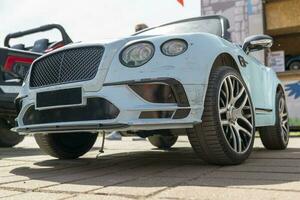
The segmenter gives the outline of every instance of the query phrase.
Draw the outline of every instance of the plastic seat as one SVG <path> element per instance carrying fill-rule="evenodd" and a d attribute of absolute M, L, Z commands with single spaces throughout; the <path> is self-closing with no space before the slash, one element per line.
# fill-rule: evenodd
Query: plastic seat
<path fill-rule="evenodd" d="M 12 49 L 25 50 L 25 45 L 23 44 L 18 44 L 11 46 Z"/>
<path fill-rule="evenodd" d="M 47 39 L 42 39 L 35 41 L 33 48 L 30 50 L 33 52 L 42 53 L 47 49 L 49 44 L 49 40 Z"/>

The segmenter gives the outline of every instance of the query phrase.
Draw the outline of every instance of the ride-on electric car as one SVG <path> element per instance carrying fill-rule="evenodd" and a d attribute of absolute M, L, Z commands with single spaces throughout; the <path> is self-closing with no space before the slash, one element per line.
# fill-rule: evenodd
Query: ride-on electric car
<path fill-rule="evenodd" d="M 230 42 L 229 23 L 227 19 L 221 16 L 207 16 L 179 21 L 148 29 L 126 38 L 94 44 L 74 44 L 46 54 L 34 61 L 17 100 L 18 106 L 22 108 L 17 118 L 17 131 L 26 134 L 33 134 L 40 148 L 50 155 L 62 159 L 76 158 L 87 152 L 93 145 L 99 131 L 121 131 L 149 138 L 150 142 L 158 148 L 169 148 L 176 142 L 178 135 L 187 135 L 196 154 L 209 163 L 226 165 L 242 163 L 252 151 L 256 127 L 264 144 L 267 149 L 286 149 L 289 137 L 288 115 L 283 87 L 273 70 L 265 66 L 251 56 L 251 52 L 262 50 L 271 47 L 273 41 L 271 37 L 264 35 L 257 35 L 246 38 L 242 47 Z"/>
<path fill-rule="evenodd" d="M 51 25 L 46 25 L 36 28 L 20 32 L 18 32 L 7 35 L 4 41 L 4 47 L 0 49 L 0 123 L 0 147 L 11 147 L 17 144 L 23 140 L 24 136 L 18 134 L 9 130 L 14 126 L 16 117 L 18 112 L 16 107 L 14 101 L 18 94 L 26 74 L 32 62 L 41 55 L 63 46 L 72 42 L 63 27 L 57 24 L 49 24 Z M 62 40 L 54 42 L 44 38 L 35 41 L 33 46 L 26 46 L 23 43 L 11 45 L 11 40 L 41 32 L 49 31 L 56 28 L 61 34 Z"/>

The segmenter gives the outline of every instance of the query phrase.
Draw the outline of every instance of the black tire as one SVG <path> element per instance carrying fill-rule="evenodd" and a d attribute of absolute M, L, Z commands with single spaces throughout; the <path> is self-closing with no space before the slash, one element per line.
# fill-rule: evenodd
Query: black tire
<path fill-rule="evenodd" d="M 7 123 L 6 120 L 0 120 L 1 121 L 0 136 L 0 147 L 5 148 L 12 147 L 18 144 L 23 141 L 24 137 L 24 136 L 18 134 L 18 133 L 9 130 L 13 127 Z"/>
<path fill-rule="evenodd" d="M 300 61 L 296 61 L 292 62 L 289 66 L 289 70 L 299 70 L 300 68 Z"/>
<path fill-rule="evenodd" d="M 178 136 L 170 134 L 165 134 L 161 133 L 163 134 L 158 134 L 151 136 L 148 137 L 149 142 L 154 146 L 160 149 L 170 149 L 176 142 L 178 138 Z M 163 130 L 162 132 L 164 132 Z"/>
<path fill-rule="evenodd" d="M 262 127 L 259 131 L 261 140 L 266 149 L 275 150 L 283 150 L 287 148 L 289 140 L 289 133 L 288 116 L 285 97 L 283 92 L 279 91 L 276 95 L 275 105 L 275 109 L 276 117 L 275 124 L 274 126 Z M 281 118 L 279 106 L 279 104 L 282 99 L 284 100 L 284 107 L 286 114 L 285 118 Z M 286 119 L 286 123 L 284 128 L 282 127 L 283 123 Z"/>
<path fill-rule="evenodd" d="M 253 148 L 255 129 L 254 116 L 254 112 L 249 92 L 243 80 L 237 71 L 230 67 L 220 67 L 212 69 L 210 76 L 204 104 L 204 111 L 202 117 L 202 123 L 195 125 L 193 129 L 188 129 L 187 131 L 189 140 L 196 154 L 202 159 L 210 164 L 225 165 L 231 165 L 240 164 L 248 158 Z M 238 119 L 235 118 L 232 122 L 228 120 L 228 125 L 221 124 L 221 108 L 219 108 L 221 100 L 221 93 L 223 90 L 225 82 L 228 84 L 228 78 L 235 80 L 236 84 L 238 84 L 240 88 L 244 87 L 242 96 L 238 98 L 244 98 L 243 102 L 248 102 L 245 104 L 241 103 L 234 99 L 233 104 L 227 104 L 233 106 L 238 105 L 237 108 L 241 114 L 239 115 L 247 115 L 252 126 L 249 126 L 249 137 L 239 129 L 235 129 L 238 124 L 239 126 Z M 222 108 L 226 113 L 225 117 L 227 118 L 229 112 L 226 108 Z M 226 99 L 228 95 L 224 95 L 226 102 L 229 103 Z M 230 113 L 233 117 L 233 108 Z M 228 126 L 227 132 L 225 132 L 226 125 Z M 237 138 L 239 143 L 238 148 L 237 147 Z M 237 88 L 236 91 L 239 95 L 239 91 Z M 233 90 L 233 94 L 235 90 L 235 86 Z M 233 144 L 237 151 L 232 146 Z M 244 144 L 244 150 L 242 149 Z M 232 90 L 227 90 L 228 92 Z M 231 133 L 231 138 L 229 137 Z"/>
<path fill-rule="evenodd" d="M 75 159 L 83 155 L 89 151 L 93 146 L 96 141 L 98 134 L 96 133 L 89 133 L 82 132 L 78 133 L 64 133 L 42 134 L 38 134 L 34 135 L 36 141 L 40 148 L 47 154 L 53 157 L 61 159 Z"/>

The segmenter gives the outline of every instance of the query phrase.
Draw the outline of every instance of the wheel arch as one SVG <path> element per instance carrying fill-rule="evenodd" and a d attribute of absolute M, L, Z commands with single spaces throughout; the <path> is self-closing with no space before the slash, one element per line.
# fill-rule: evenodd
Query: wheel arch
<path fill-rule="evenodd" d="M 279 91 L 283 91 L 281 92 L 285 93 L 284 86 L 283 85 L 279 83 L 277 86 L 276 91 L 277 94 Z"/>
<path fill-rule="evenodd" d="M 240 71 L 239 66 L 236 61 L 232 55 L 226 52 L 222 52 L 224 53 L 220 53 L 215 59 L 213 63 L 212 68 L 211 70 L 218 67 L 226 66 L 231 67 L 238 71 L 239 75 L 240 73 Z"/>
<path fill-rule="evenodd" d="M 273 106 L 272 104 L 272 123 L 270 124 L 274 125 L 276 121 L 276 97 L 278 93 L 278 92 L 282 91 L 285 97 L 285 92 L 284 87 L 281 82 L 278 82 L 277 84 L 273 86 L 272 99 L 273 99 L 272 102 Z"/>
<path fill-rule="evenodd" d="M 275 89 L 273 96 L 274 101 L 273 99 L 274 110 L 275 109 L 276 103 L 276 95 L 279 93 L 277 92 L 281 92 L 285 95 L 283 96 L 286 96 L 285 92 L 284 87 L 282 84 L 282 83 L 279 82 L 276 87 L 276 91 Z"/>

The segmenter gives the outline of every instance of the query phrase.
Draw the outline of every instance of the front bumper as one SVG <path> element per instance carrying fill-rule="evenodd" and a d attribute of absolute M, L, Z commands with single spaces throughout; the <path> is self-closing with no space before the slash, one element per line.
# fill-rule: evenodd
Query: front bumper
<path fill-rule="evenodd" d="M 193 43 L 189 35 L 180 36 L 190 43 L 189 50 L 183 54 L 175 57 L 169 57 L 164 55 L 159 51 L 159 47 L 167 40 L 174 38 L 174 36 L 164 36 L 147 38 L 157 47 L 153 58 L 143 66 L 135 68 L 130 68 L 123 66 L 120 62 L 119 57 L 120 53 L 125 46 L 144 39 L 138 38 L 133 38 L 118 40 L 112 42 L 99 44 L 75 44 L 52 52 L 41 57 L 33 63 L 30 73 L 19 95 L 19 103 L 22 108 L 16 120 L 17 127 L 14 130 L 25 134 L 34 133 L 45 133 L 87 131 L 135 131 L 148 130 L 192 128 L 196 123 L 200 123 L 202 117 L 208 74 L 207 72 L 209 64 L 204 58 L 199 58 L 198 46 Z M 41 85 L 34 87 L 30 87 L 30 82 L 37 79 L 32 78 L 32 70 L 48 59 L 57 55 L 73 52 L 73 49 L 85 48 L 89 46 L 105 47 L 105 51 L 101 55 L 101 61 L 92 66 L 97 66 L 97 71 L 93 79 L 75 79 L 71 81 L 63 82 L 59 79 L 55 84 Z M 72 118 L 74 114 L 64 115 L 64 111 L 54 112 L 54 109 L 64 109 L 71 108 L 67 112 L 72 113 L 76 113 L 77 108 L 84 107 L 90 98 L 100 98 L 109 102 L 118 109 L 118 113 L 116 117 L 110 117 L 106 113 L 104 118 L 99 115 L 85 117 L 87 111 L 83 109 L 81 116 Z M 42 106 L 36 105 L 37 94 L 45 92 L 59 92 L 62 90 L 73 89 L 75 88 L 81 88 L 82 92 L 82 96 L 74 99 L 82 99 L 81 104 L 76 101 L 77 105 L 68 104 L 49 104 L 50 106 L 46 108 Z M 24 123 L 24 117 L 30 108 L 40 111 L 44 111 L 41 115 L 43 119 L 39 121 L 31 120 L 34 123 Z M 67 59 L 70 63 L 65 68 L 61 65 L 55 70 L 69 69 L 75 66 L 80 70 L 83 65 L 78 65 L 71 60 L 78 57 L 73 55 L 71 59 Z M 94 106 L 90 113 L 95 114 L 106 108 L 102 106 Z M 49 63 L 40 69 L 48 69 L 57 65 Z M 162 84 L 159 86 L 150 86 L 143 89 L 143 84 Z M 56 59 L 61 63 L 66 61 L 64 56 L 60 56 Z M 168 95 L 171 87 L 174 96 L 169 98 Z M 79 58 L 78 63 L 90 60 Z M 47 72 L 40 79 L 50 76 Z M 47 118 L 48 112 L 52 116 Z M 161 89 L 157 92 L 155 88 Z M 57 120 L 54 120 L 57 113 Z M 136 84 L 140 86 L 133 87 Z"/>
<path fill-rule="evenodd" d="M 24 118 L 28 115 L 28 111 L 35 106 L 35 95 L 22 99 L 22 109 L 17 119 L 18 127 L 15 128 L 15 131 L 25 134 L 32 133 L 45 133 L 66 132 L 89 131 L 131 131 L 148 130 L 167 129 L 192 128 L 195 123 L 201 122 L 201 116 L 203 109 L 203 103 L 199 103 L 200 97 L 204 92 L 204 86 L 200 85 L 183 85 L 178 81 L 172 78 L 158 78 L 154 79 L 146 79 L 135 81 L 129 81 L 109 83 L 104 83 L 101 90 L 93 92 L 83 92 L 83 99 L 99 98 L 104 99 L 109 102 L 118 109 L 118 114 L 114 117 L 96 120 L 84 119 L 80 120 L 57 120 L 48 124 L 46 120 L 42 123 L 33 123 L 29 124 L 25 122 Z M 175 100 L 173 103 L 156 103 L 150 102 L 133 90 L 131 86 L 135 85 L 152 84 L 157 84 L 168 85 L 172 90 Z M 43 116 L 47 118 L 47 112 L 50 113 L 54 109 L 46 109 Z M 83 109 L 79 106 L 73 106 L 68 109 Z M 95 111 L 103 108 L 94 106 Z M 79 87 L 83 82 L 77 84 Z M 60 108 L 64 110 L 69 108 Z M 196 98 L 199 98 L 198 103 Z M 57 118 L 60 117 L 58 113 Z"/>

